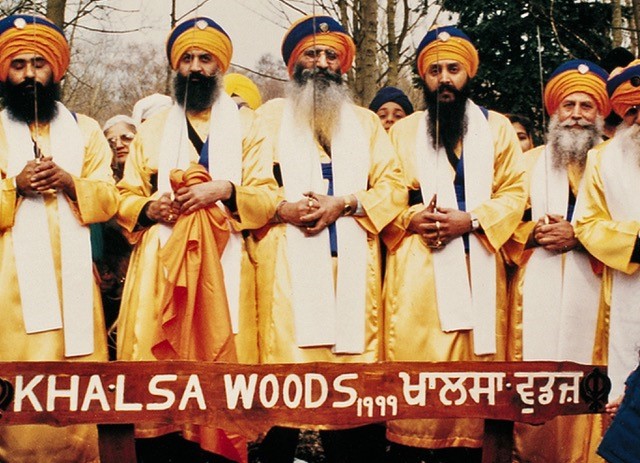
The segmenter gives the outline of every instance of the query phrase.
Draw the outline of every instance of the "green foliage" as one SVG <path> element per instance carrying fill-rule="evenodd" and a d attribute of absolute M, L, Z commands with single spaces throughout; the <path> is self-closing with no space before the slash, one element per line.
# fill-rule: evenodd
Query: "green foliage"
<path fill-rule="evenodd" d="M 612 46 L 610 37 L 612 12 L 611 5 L 598 1 L 560 0 L 442 0 L 443 8 L 459 15 L 458 27 L 468 34 L 480 52 L 480 70 L 473 83 L 472 95 L 476 103 L 501 112 L 521 113 L 535 121 L 539 132 L 542 119 L 542 103 L 539 60 L 538 55 L 538 27 L 542 46 L 542 73 L 544 82 L 558 65 L 569 59 L 586 59 L 599 63 Z"/>

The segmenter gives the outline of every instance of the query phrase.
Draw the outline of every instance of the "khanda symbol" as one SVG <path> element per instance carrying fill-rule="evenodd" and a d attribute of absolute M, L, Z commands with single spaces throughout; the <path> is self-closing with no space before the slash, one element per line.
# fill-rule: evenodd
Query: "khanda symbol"
<path fill-rule="evenodd" d="M 589 410 L 593 412 L 598 412 L 604 407 L 608 400 L 608 395 L 611 389 L 611 382 L 607 375 L 602 372 L 599 368 L 595 368 L 580 382 L 580 396 L 589 406 Z"/>
<path fill-rule="evenodd" d="M 12 383 L 0 377 L 0 409 L 4 411 L 13 400 L 14 396 L 14 388 Z M 1 417 L 1 411 L 0 414 Z"/>

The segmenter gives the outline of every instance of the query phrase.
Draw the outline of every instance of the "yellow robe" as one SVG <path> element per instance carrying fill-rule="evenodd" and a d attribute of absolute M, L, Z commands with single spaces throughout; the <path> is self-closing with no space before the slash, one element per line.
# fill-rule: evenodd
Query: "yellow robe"
<path fill-rule="evenodd" d="M 0 126 L 0 173 L 2 177 L 0 195 L 0 288 L 3 322 L 0 331 L 0 361 L 107 361 L 106 332 L 99 288 L 94 283 L 94 353 L 88 356 L 64 358 L 63 330 L 57 330 L 31 334 L 26 334 L 23 320 L 12 240 L 12 230 L 16 212 L 22 201 L 16 197 L 15 178 L 7 178 L 7 144 L 4 129 Z M 42 425 L 0 427 L 0 460 L 8 462 L 28 462 L 81 463 L 99 461 L 98 450 L 97 429 L 95 425 L 77 425 L 65 427 L 54 427 Z M 110 169 L 111 151 L 97 122 L 78 113 L 77 120 L 84 139 L 84 160 L 80 177 L 73 177 L 77 194 L 77 202 L 69 202 L 76 217 L 83 225 L 107 221 L 117 211 L 118 197 Z M 61 295 L 61 279 L 60 232 L 58 224 L 57 201 L 56 196 L 48 195 L 45 201 L 59 291 Z M 40 124 L 38 140 L 44 154 L 49 154 L 49 124 Z"/>
<path fill-rule="evenodd" d="M 507 119 L 500 114 L 489 112 L 488 120 L 494 143 L 494 176 L 491 198 L 473 211 L 484 230 L 484 235 L 479 235 L 484 245 L 496 256 L 497 286 L 497 354 L 477 357 L 473 353 L 473 340 L 471 331 L 445 332 L 441 331 L 435 292 L 434 272 L 431 252 L 419 236 L 407 232 L 407 227 L 413 214 L 425 208 L 424 204 L 405 206 L 403 213 L 385 229 L 382 236 L 389 249 L 384 285 L 385 337 L 385 355 L 387 361 L 432 361 L 505 360 L 507 321 L 506 278 L 503 260 L 498 251 L 515 229 L 522 216 L 526 201 L 527 181 L 524 171 L 522 155 L 515 132 Z M 421 419 L 391 421 L 387 423 L 387 436 L 391 441 L 404 445 L 426 448 L 442 448 L 455 446 L 482 447 L 483 421 L 476 419 Z M 405 183 L 412 190 L 420 189 L 416 165 L 416 135 L 421 126 L 424 112 L 418 112 L 396 123 L 390 131 L 391 140 L 402 160 Z"/>
<path fill-rule="evenodd" d="M 352 218 L 367 231 L 368 246 L 365 345 L 363 354 L 333 354 L 330 347 L 298 347 L 295 340 L 293 313 L 291 303 L 291 286 L 287 253 L 285 224 L 273 225 L 264 238 L 254 243 L 256 248 L 260 358 L 261 363 L 299 363 L 319 361 L 338 362 L 372 362 L 380 360 L 381 316 L 381 284 L 380 249 L 377 237 L 379 233 L 400 211 L 406 200 L 406 190 L 403 185 L 399 162 L 384 130 L 375 114 L 362 108 L 353 107 L 369 143 L 371 160 L 368 180 L 369 190 L 354 192 L 367 215 Z M 278 140 L 284 105 L 284 100 L 270 100 L 256 111 L 268 135 L 261 150 L 261 156 L 273 163 L 278 163 Z M 318 144 L 322 162 L 329 162 L 330 158 Z"/>
<path fill-rule="evenodd" d="M 602 437 L 602 427 L 599 415 L 582 415 L 578 416 L 559 416 L 542 425 L 535 426 L 522 423 L 514 423 L 514 462 L 544 462 L 548 463 L 565 462 L 570 463 L 603 462 L 595 453 L 595 447 Z M 509 290 L 510 317 L 509 322 L 507 357 L 508 361 L 523 361 L 522 347 L 523 287 L 527 261 L 533 251 L 524 247 L 537 222 L 537 217 L 533 220 L 521 222 L 513 236 L 503 248 L 507 261 L 515 266 L 514 272 L 510 279 Z M 568 169 L 568 181 L 573 194 L 577 196 L 583 172 L 579 169 L 571 166 Z M 544 154 L 545 146 L 540 146 L 526 153 L 527 170 L 530 174 L 539 156 Z M 601 351 L 602 347 L 597 336 L 595 349 Z M 600 363 L 594 356 L 594 364 Z M 600 322 L 597 330 L 601 329 Z"/>
<path fill-rule="evenodd" d="M 164 278 L 159 258 L 159 246 L 158 225 L 136 230 L 137 219 L 146 202 L 157 199 L 158 193 L 152 190 L 152 177 L 157 175 L 163 130 L 169 109 L 145 121 L 132 143 L 123 178 L 118 184 L 121 200 L 117 221 L 125 230 L 134 246 L 124 289 L 118 322 L 117 353 L 119 360 L 156 360 L 151 351 L 156 327 L 160 322 L 160 304 L 164 287 Z M 274 214 L 276 202 L 276 183 L 272 175 L 271 164 L 257 156 L 262 138 L 257 132 L 253 114 L 242 110 L 241 117 L 243 133 L 242 185 L 236 185 L 236 196 L 239 220 L 230 217 L 231 225 L 237 230 L 248 230 L 262 227 Z M 243 363 L 256 363 L 258 358 L 255 309 L 254 269 L 245 246 L 243 246 L 241 269 L 239 333 L 234 337 L 239 361 Z M 209 125 L 209 111 L 194 117 L 188 117 L 202 139 L 206 138 Z M 145 432 L 142 426 L 136 430 L 139 437 L 151 437 L 176 430 L 172 424 L 158 430 Z M 198 163 L 199 155 L 191 145 L 191 163 Z"/>

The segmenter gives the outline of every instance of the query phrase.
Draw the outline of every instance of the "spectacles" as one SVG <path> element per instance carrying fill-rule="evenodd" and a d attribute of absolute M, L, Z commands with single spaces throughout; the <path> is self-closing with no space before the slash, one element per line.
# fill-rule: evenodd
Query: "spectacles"
<path fill-rule="evenodd" d="M 117 145 L 118 140 L 120 140 L 122 144 L 128 145 L 134 138 L 135 134 L 131 133 L 133 132 L 129 132 L 127 133 L 121 134 L 120 136 L 116 136 L 108 138 L 109 145 L 112 147 L 116 147 Z"/>
<path fill-rule="evenodd" d="M 334 61 L 339 58 L 339 54 L 335 51 L 331 49 L 315 49 L 311 48 L 304 51 L 303 55 L 308 59 L 317 60 L 323 53 L 327 61 Z"/>

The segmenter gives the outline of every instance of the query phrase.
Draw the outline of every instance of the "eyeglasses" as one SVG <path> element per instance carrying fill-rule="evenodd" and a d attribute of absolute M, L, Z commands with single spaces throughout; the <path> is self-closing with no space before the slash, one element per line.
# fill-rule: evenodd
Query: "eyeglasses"
<path fill-rule="evenodd" d="M 303 55 L 307 58 L 313 60 L 317 60 L 323 53 L 327 61 L 334 61 L 339 58 L 339 54 L 335 51 L 331 49 L 315 49 L 311 48 L 304 51 Z"/>
<path fill-rule="evenodd" d="M 109 145 L 112 147 L 116 147 L 117 145 L 118 140 L 120 140 L 122 144 L 128 145 L 134 138 L 135 134 L 131 132 L 126 133 L 122 134 L 119 137 L 117 136 L 112 137 L 108 138 Z"/>

